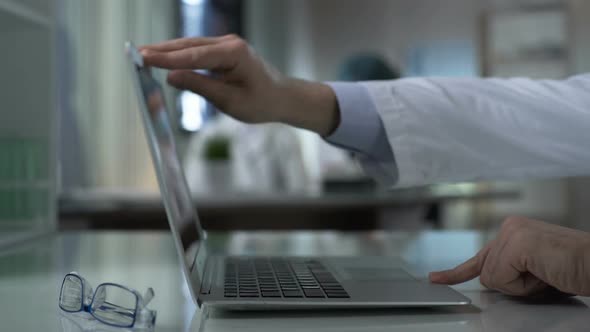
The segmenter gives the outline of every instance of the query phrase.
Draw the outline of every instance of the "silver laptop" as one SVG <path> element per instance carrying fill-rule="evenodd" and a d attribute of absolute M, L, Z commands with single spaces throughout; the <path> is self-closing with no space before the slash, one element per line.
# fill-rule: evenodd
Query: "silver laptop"
<path fill-rule="evenodd" d="M 368 308 L 461 305 L 469 304 L 470 300 L 448 286 L 435 285 L 417 279 L 407 272 L 407 265 L 399 259 L 382 257 L 279 257 L 211 255 L 208 251 L 207 234 L 200 224 L 178 157 L 161 87 L 144 65 L 140 53 L 128 42 L 127 53 L 132 69 L 132 78 L 135 85 L 147 137 L 158 178 L 160 190 L 184 274 L 193 298 L 199 306 L 205 303 L 209 306 L 232 310 L 339 308 Z"/>

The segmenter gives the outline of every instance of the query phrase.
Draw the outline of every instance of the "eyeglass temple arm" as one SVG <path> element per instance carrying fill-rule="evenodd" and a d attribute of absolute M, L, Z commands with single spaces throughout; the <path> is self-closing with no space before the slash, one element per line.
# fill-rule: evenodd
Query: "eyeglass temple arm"
<path fill-rule="evenodd" d="M 157 312 L 154 310 L 150 310 L 146 308 L 147 304 L 152 300 L 155 294 L 153 288 L 149 287 L 143 297 L 143 306 L 138 314 L 136 324 L 135 326 L 139 327 L 150 328 L 154 326 L 156 319 Z"/>
<path fill-rule="evenodd" d="M 155 294 L 153 288 L 151 288 L 151 287 L 147 289 L 146 292 L 143 297 L 144 303 L 144 305 L 147 305 L 153 298 Z"/>

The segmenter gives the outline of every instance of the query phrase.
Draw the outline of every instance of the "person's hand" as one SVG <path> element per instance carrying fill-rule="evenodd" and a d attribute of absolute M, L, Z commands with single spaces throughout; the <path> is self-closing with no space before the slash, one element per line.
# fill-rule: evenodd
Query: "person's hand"
<path fill-rule="evenodd" d="M 555 290 L 568 294 L 590 296 L 590 233 L 575 230 L 525 218 L 511 217 L 504 222 L 498 236 L 490 242 L 474 257 L 453 269 L 439 272 L 432 272 L 429 277 L 431 282 L 451 285 L 461 283 L 480 276 L 480 282 L 486 287 L 497 290 L 510 295 L 519 296 L 536 295 Z"/>
<path fill-rule="evenodd" d="M 324 84 L 291 79 L 286 78 L 268 65 L 253 51 L 245 41 L 234 35 L 209 38 L 187 38 L 168 41 L 158 44 L 144 46 L 140 48 L 146 65 L 173 70 L 168 74 L 168 83 L 180 89 L 191 90 L 207 99 L 223 112 L 237 119 L 248 123 L 281 122 L 317 132 L 321 135 L 329 135 L 339 123 L 339 113 L 335 95 L 331 88 Z M 194 72 L 196 70 L 209 70 L 211 75 Z"/>

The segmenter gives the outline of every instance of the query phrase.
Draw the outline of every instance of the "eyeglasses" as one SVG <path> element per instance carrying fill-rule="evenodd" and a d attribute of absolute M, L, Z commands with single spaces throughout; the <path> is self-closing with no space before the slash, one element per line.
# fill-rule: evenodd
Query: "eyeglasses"
<path fill-rule="evenodd" d="M 59 307 L 64 311 L 72 313 L 77 312 L 88 312 L 96 319 L 101 322 L 112 326 L 121 327 L 127 327 L 150 328 L 154 326 L 156 318 L 156 311 L 145 308 L 154 296 L 154 292 L 152 288 L 148 288 L 144 297 L 135 290 L 115 283 L 103 283 L 98 286 L 94 292 L 88 281 L 75 272 L 69 272 L 64 278 L 61 288 L 59 300 Z"/>

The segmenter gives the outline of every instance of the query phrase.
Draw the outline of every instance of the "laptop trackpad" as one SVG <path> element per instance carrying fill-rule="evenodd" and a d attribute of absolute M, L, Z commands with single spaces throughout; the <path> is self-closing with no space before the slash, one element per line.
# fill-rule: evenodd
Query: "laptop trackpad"
<path fill-rule="evenodd" d="M 382 267 L 384 268 L 376 267 L 344 267 L 338 269 L 339 273 L 338 274 L 341 280 L 368 281 L 412 281 L 416 279 L 402 269 L 400 268 Z"/>

